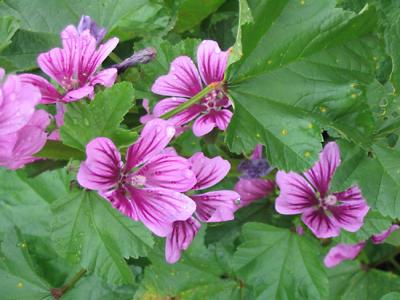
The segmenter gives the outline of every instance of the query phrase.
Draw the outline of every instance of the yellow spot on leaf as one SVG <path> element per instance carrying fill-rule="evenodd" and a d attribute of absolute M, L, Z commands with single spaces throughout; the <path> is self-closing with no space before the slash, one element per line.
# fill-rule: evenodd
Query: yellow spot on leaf
<path fill-rule="evenodd" d="M 272 64 L 272 60 L 268 60 L 268 63 L 269 65 Z"/>
<path fill-rule="evenodd" d="M 323 114 L 324 113 L 327 111 L 327 108 L 322 106 L 321 105 L 320 110 Z"/>
<path fill-rule="evenodd" d="M 309 123 L 308 126 L 309 129 L 312 129 L 313 128 L 313 124 L 311 123 Z"/>
<path fill-rule="evenodd" d="M 287 136 L 288 134 L 288 130 L 286 129 L 282 129 L 281 132 L 282 137 L 283 136 Z"/>
<path fill-rule="evenodd" d="M 302 0 L 300 2 L 301 5 L 304 5 L 306 3 L 304 2 L 306 1 Z"/>
<path fill-rule="evenodd" d="M 305 157 L 310 157 L 311 155 L 312 154 L 308 151 L 304 152 L 304 154 Z"/>
<path fill-rule="evenodd" d="M 18 288 L 23 288 L 24 286 L 22 282 L 19 282 L 17 285 Z"/>
<path fill-rule="evenodd" d="M 354 92 L 351 96 L 351 98 L 355 99 L 355 97 L 356 99 L 358 95 L 355 93 Z"/>

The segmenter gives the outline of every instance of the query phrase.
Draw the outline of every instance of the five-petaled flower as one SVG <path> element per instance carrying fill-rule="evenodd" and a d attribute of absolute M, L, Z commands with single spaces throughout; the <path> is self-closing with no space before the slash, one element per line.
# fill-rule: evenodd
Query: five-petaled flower
<path fill-rule="evenodd" d="M 199 45 L 197 52 L 198 71 L 192 60 L 187 56 L 181 56 L 176 58 L 172 63 L 168 74 L 160 77 L 156 80 L 152 87 L 152 91 L 157 94 L 174 97 L 164 99 L 157 103 L 153 111 L 154 115 L 158 117 L 182 104 L 192 97 L 199 93 L 203 87 L 203 83 L 207 85 L 214 83 L 221 83 L 224 79 L 224 75 L 227 64 L 228 56 L 230 51 L 221 51 L 216 41 L 206 40 Z M 225 131 L 230 121 L 233 113 L 227 109 L 232 104 L 226 95 L 223 87 L 220 86 L 201 99 L 199 103 L 193 105 L 169 119 L 178 126 L 183 125 L 195 119 L 193 126 L 193 131 L 196 136 L 202 136 L 210 132 L 215 127 Z"/>
<path fill-rule="evenodd" d="M 158 236 L 167 236 L 173 231 L 173 222 L 186 220 L 195 212 L 196 205 L 194 201 L 182 193 L 191 189 L 197 181 L 188 160 L 170 152 L 164 153 L 163 151 L 175 134 L 175 129 L 168 122 L 158 119 L 154 119 L 146 124 L 139 139 L 128 149 L 125 165 L 121 159 L 121 155 L 112 141 L 107 138 L 97 138 L 91 141 L 86 147 L 87 159 L 81 165 L 77 178 L 79 183 L 86 188 L 98 191 L 101 196 L 110 201 L 112 205 L 122 213 L 136 221 L 140 221 Z"/>
<path fill-rule="evenodd" d="M 240 198 L 239 194 L 230 190 L 221 190 L 189 195 L 196 204 L 195 216 L 189 218 L 185 221 L 178 221 L 174 223 L 174 228 L 170 235 L 167 236 L 165 254 L 167 262 L 174 263 L 180 259 L 182 250 L 186 250 L 193 240 L 201 226 L 199 221 L 206 222 L 220 222 L 234 220 L 234 212 L 239 208 Z M 220 157 L 215 157 L 211 159 L 204 156 L 204 154 L 199 152 L 194 154 L 189 160 L 192 165 L 192 169 L 196 177 L 197 183 L 193 186 L 192 191 L 197 191 L 210 188 L 220 182 L 226 176 L 230 169 L 230 163 Z"/>
<path fill-rule="evenodd" d="M 263 145 L 259 144 L 254 150 L 252 156 L 250 160 L 245 160 L 240 163 L 238 167 L 238 171 L 242 173 L 242 174 L 239 180 L 236 184 L 234 188 L 240 195 L 241 203 L 241 207 L 248 205 L 254 201 L 262 199 L 266 197 L 274 191 L 275 187 L 274 181 L 262 178 L 271 172 L 273 168 L 269 164 L 267 160 L 262 156 L 263 150 Z"/>
<path fill-rule="evenodd" d="M 275 206 L 276 210 L 280 213 L 289 215 L 302 214 L 302 220 L 318 238 L 326 238 L 338 236 L 341 228 L 351 232 L 358 231 L 363 224 L 363 220 L 369 209 L 369 208 L 362 196 L 360 189 L 356 186 L 351 187 L 343 192 L 330 192 L 330 183 L 336 169 L 340 164 L 340 153 L 338 145 L 334 142 L 329 142 L 320 154 L 320 159 L 312 168 L 301 175 L 291 172 L 287 173 L 283 171 L 277 172 L 276 182 L 280 189 L 280 194 L 276 201 Z"/>

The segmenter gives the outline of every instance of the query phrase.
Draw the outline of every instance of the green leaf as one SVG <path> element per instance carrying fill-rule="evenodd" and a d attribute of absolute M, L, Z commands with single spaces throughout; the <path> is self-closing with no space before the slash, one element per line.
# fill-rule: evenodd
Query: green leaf
<path fill-rule="evenodd" d="M 125 82 L 115 84 L 113 87 L 96 94 L 95 99 L 89 103 L 81 102 L 77 102 L 67 105 L 67 111 L 64 116 L 65 123 L 61 128 L 61 136 L 63 143 L 80 150 L 84 150 L 88 142 L 97 137 L 107 137 L 113 140 L 117 146 L 123 146 L 131 144 L 137 136 L 137 134 L 121 128 L 119 126 L 126 114 L 133 105 L 134 97 L 134 90 L 129 82 Z"/>
<path fill-rule="evenodd" d="M 338 191 L 342 191 L 355 184 L 359 185 L 362 191 L 363 196 L 367 199 L 368 203 L 371 207 L 376 209 L 384 216 L 389 216 L 393 218 L 400 218 L 400 212 L 400 150 L 393 149 L 377 145 L 372 146 L 372 155 L 365 154 L 364 150 L 342 143 L 342 152 L 347 155 L 342 157 L 342 164 L 336 173 L 333 181 L 332 190 Z"/>
<path fill-rule="evenodd" d="M 177 21 L 174 28 L 178 32 L 182 32 L 186 31 L 199 24 L 201 21 L 214 12 L 226 1 L 224 0 L 205 0 L 201 1 L 195 0 L 181 0 L 181 2 L 179 5 Z"/>
<path fill-rule="evenodd" d="M 393 291 L 400 291 L 400 279 L 392 273 L 372 269 L 367 271 L 363 270 L 356 262 L 347 262 L 335 268 L 330 269 L 328 273 L 330 282 L 330 299 L 335 300 L 341 300 L 356 299 L 371 300 L 380 299 L 381 296 Z"/>
<path fill-rule="evenodd" d="M 133 275 L 123 258 L 145 256 L 148 250 L 153 244 L 152 236 L 141 223 L 132 220 L 122 215 L 104 199 L 93 192 L 78 191 L 53 203 L 54 220 L 52 238 L 55 242 L 57 251 L 71 262 L 75 263 L 79 262 L 84 267 L 94 271 L 98 276 L 103 278 L 109 283 L 117 284 L 133 282 Z"/>
<path fill-rule="evenodd" d="M 170 265 L 165 260 L 163 245 L 150 254 L 149 259 L 153 264 L 145 269 L 145 275 L 140 288 L 135 298 L 136 300 L 147 299 L 164 299 L 161 297 L 169 297 L 184 300 L 240 300 L 241 293 L 247 294 L 250 291 L 241 290 L 244 288 L 235 279 L 218 256 L 217 249 L 211 246 L 207 249 L 203 243 L 203 234 L 201 230 L 191 245 L 188 250 L 183 253 L 182 257 L 178 263 Z M 246 299 L 254 299 L 252 298 L 243 298 Z"/>
<path fill-rule="evenodd" d="M 11 39 L 19 28 L 19 23 L 16 19 L 16 18 L 9 16 L 2 16 L 4 17 L 0 17 L 0 52 L 5 48 L 11 43 Z"/>
<path fill-rule="evenodd" d="M 51 210 L 48 205 L 60 197 L 67 195 L 69 183 L 66 174 L 64 170 L 60 170 L 44 173 L 34 178 L 30 178 L 22 171 L 13 172 L 1 169 L 0 174 L 0 238 L 2 233 L 6 232 L 16 225 L 27 234 L 48 236 L 50 231 Z"/>
<path fill-rule="evenodd" d="M 368 108 L 363 90 L 373 79 L 374 71 L 373 53 L 376 47 L 376 40 L 366 37 L 376 23 L 375 10 L 369 7 L 358 15 L 335 7 L 335 1 L 299 1 L 295 0 L 275 1 L 268 0 L 256 1 L 248 1 L 255 23 L 245 24 L 242 28 L 243 57 L 229 67 L 227 76 L 228 82 L 228 92 L 235 104 L 235 113 L 228 130 L 226 142 L 234 152 L 249 152 L 258 142 L 267 145 L 268 158 L 273 165 L 286 170 L 302 170 L 311 166 L 316 159 L 320 148 L 321 137 L 320 133 L 323 128 L 332 128 L 337 130 L 342 136 L 359 144 L 368 145 L 374 127 L 372 114 Z"/>
<path fill-rule="evenodd" d="M 392 292 L 392 293 L 387 294 L 383 296 L 380 300 L 396 300 L 400 299 L 400 293 L 396 292 Z"/>
<path fill-rule="evenodd" d="M 394 87 L 395 93 L 399 94 L 400 84 L 400 55 L 398 50 L 400 47 L 400 19 L 399 15 L 400 9 L 397 9 L 395 14 L 392 14 L 392 18 L 389 18 L 390 22 L 387 22 L 387 27 L 384 34 L 385 38 L 386 48 L 388 53 L 392 59 L 392 70 L 391 74 L 390 79 Z"/>
<path fill-rule="evenodd" d="M 250 285 L 255 291 L 256 297 L 252 299 L 325 299 L 328 295 L 328 280 L 319 254 L 320 250 L 318 244 L 314 241 L 310 240 L 305 236 L 300 236 L 286 229 L 279 228 L 264 224 L 256 223 L 249 223 L 243 226 L 243 243 L 239 246 L 237 251 L 234 256 L 233 266 L 237 274 L 245 283 L 245 285 Z"/>

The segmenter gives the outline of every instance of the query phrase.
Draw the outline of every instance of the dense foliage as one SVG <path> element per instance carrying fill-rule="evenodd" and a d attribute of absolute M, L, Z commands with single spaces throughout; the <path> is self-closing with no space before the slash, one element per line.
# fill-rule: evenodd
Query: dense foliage
<path fill-rule="evenodd" d="M 0 298 L 5 300 L 72 299 L 112 300 L 201 299 L 229 300 L 260 299 L 357 299 L 385 300 L 400 299 L 400 96 L 400 2 L 396 0 L 114 0 L 2 0 L 0 6 Z"/>

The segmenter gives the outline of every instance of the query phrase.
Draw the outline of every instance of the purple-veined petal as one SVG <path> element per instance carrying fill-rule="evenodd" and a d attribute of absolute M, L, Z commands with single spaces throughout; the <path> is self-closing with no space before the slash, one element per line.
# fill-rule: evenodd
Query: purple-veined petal
<path fill-rule="evenodd" d="M 168 119 L 171 122 L 177 126 L 183 125 L 191 121 L 199 115 L 203 110 L 203 106 L 195 104 L 189 108 L 183 111 Z M 155 106 L 153 110 L 153 114 L 157 117 L 161 117 L 164 114 L 168 112 L 187 101 L 189 99 L 183 98 L 178 98 L 175 97 L 171 98 L 167 98 L 159 101 Z"/>
<path fill-rule="evenodd" d="M 254 160 L 262 159 L 263 158 L 263 154 L 264 146 L 262 144 L 258 144 L 255 148 L 252 154 L 251 159 Z"/>
<path fill-rule="evenodd" d="M 32 74 L 21 74 L 19 76 L 22 82 L 33 85 L 39 89 L 41 94 L 41 99 L 40 103 L 43 104 L 50 104 L 57 103 L 62 97 L 61 95 L 52 84 L 47 81 L 47 80 L 40 76 Z"/>
<path fill-rule="evenodd" d="M 240 195 L 234 191 L 224 190 L 219 191 L 215 191 L 202 194 L 195 195 L 191 195 L 191 198 L 195 201 L 196 205 L 196 214 L 200 221 L 207 222 L 220 222 L 232 220 L 234 219 L 234 213 L 239 207 Z"/>
<path fill-rule="evenodd" d="M 199 46 L 197 52 L 197 60 L 201 77 L 204 83 L 208 85 L 213 82 L 218 82 L 224 80 L 224 74 L 226 69 L 229 53 L 231 51 L 221 51 L 217 42 L 210 40 L 203 40 Z"/>
<path fill-rule="evenodd" d="M 365 246 L 365 241 L 363 241 L 357 244 L 339 244 L 331 248 L 328 253 L 324 259 L 324 263 L 326 267 L 331 268 L 336 266 L 346 260 L 354 260 L 359 254 Z"/>
<path fill-rule="evenodd" d="M 172 63 L 168 74 L 159 77 L 155 82 L 152 87 L 152 92 L 161 95 L 167 96 L 171 96 L 186 97 L 191 98 L 202 90 L 202 86 L 200 77 L 196 67 L 190 57 L 184 56 L 180 56 L 175 59 Z"/>
<path fill-rule="evenodd" d="M 191 166 L 188 160 L 179 156 L 171 154 L 163 154 L 155 156 L 133 175 L 137 174 L 145 177 L 145 187 L 160 187 L 180 192 L 185 192 L 191 189 L 196 182 L 196 177 L 190 168 Z"/>
<path fill-rule="evenodd" d="M 194 201 L 184 194 L 171 190 L 160 188 L 150 188 L 138 189 L 128 186 L 128 189 L 131 196 L 130 201 L 133 209 L 130 215 L 129 215 L 132 219 L 140 221 L 155 234 L 162 237 L 168 236 L 173 231 L 173 223 L 176 221 L 183 221 L 192 216 L 196 208 Z"/>
<path fill-rule="evenodd" d="M 92 94 L 94 90 L 93 86 L 92 86 L 87 85 L 80 88 L 73 90 L 69 91 L 68 93 L 64 95 L 63 100 L 65 102 L 71 102 L 83 99 L 83 98 L 88 97 Z"/>
<path fill-rule="evenodd" d="M 184 221 L 178 221 L 174 222 L 172 232 L 168 235 L 166 239 L 165 252 L 165 257 L 167 262 L 171 264 L 176 263 L 180 259 L 182 251 L 187 249 L 194 239 L 197 234 L 199 229 L 201 225 L 197 220 L 192 217 Z"/>
<path fill-rule="evenodd" d="M 318 204 L 318 201 L 315 195 L 314 191 L 307 181 L 300 175 L 292 172 L 287 173 L 282 171 L 278 171 L 276 178 L 276 182 L 280 189 L 280 194 L 275 203 L 275 208 L 278 213 L 288 215 L 299 214 L 307 210 L 311 207 Z"/>
<path fill-rule="evenodd" d="M 322 151 L 319 156 L 319 161 L 309 170 L 304 173 L 304 175 L 319 192 L 322 198 L 326 196 L 329 190 L 330 182 L 337 168 L 341 164 L 340 155 L 340 151 L 338 146 L 335 142 L 331 142 L 326 145 Z"/>
<path fill-rule="evenodd" d="M 310 208 L 304 212 L 302 216 L 302 220 L 311 230 L 316 237 L 321 238 L 326 238 L 335 237 L 340 234 L 340 229 L 339 225 L 335 223 L 333 219 L 328 217 L 323 209 L 314 208 Z"/>
<path fill-rule="evenodd" d="M 223 110 L 211 112 L 215 121 L 216 127 L 218 127 L 220 130 L 225 131 L 227 128 L 233 115 L 232 112 L 226 109 L 221 109 Z"/>
<path fill-rule="evenodd" d="M 262 199 L 266 197 L 275 190 L 275 184 L 273 181 L 260 178 L 249 179 L 245 179 L 241 178 L 235 185 L 234 190 L 239 193 L 240 197 L 240 206 L 242 207 L 248 205 L 254 201 Z"/>
<path fill-rule="evenodd" d="M 120 178 L 122 163 L 120 154 L 116 147 L 110 139 L 106 138 L 96 138 L 87 144 L 86 151 L 87 159 L 81 165 L 77 177 L 77 179 L 80 185 L 86 188 L 94 190 L 105 191 L 115 186 Z"/>
<path fill-rule="evenodd" d="M 175 135 L 175 128 L 168 122 L 164 120 L 159 119 L 155 119 L 146 123 L 139 139 L 131 146 L 129 148 L 127 152 L 127 159 L 126 170 L 128 171 L 134 167 L 140 164 L 145 162 L 161 152 L 168 144 Z"/>
<path fill-rule="evenodd" d="M 94 85 L 99 84 L 109 88 L 113 86 L 117 77 L 117 69 L 113 68 L 108 68 L 99 72 L 91 78 L 90 83 L 90 84 L 94 86 Z"/>
<path fill-rule="evenodd" d="M 198 137 L 204 136 L 205 135 L 211 132 L 216 125 L 215 126 L 215 121 L 213 117 L 212 116 L 208 114 L 204 114 L 195 120 L 195 121 L 192 128 L 194 134 Z"/>
<path fill-rule="evenodd" d="M 386 230 L 378 234 L 372 235 L 371 240 L 374 244 L 380 244 L 384 242 L 391 234 L 394 231 L 398 230 L 400 227 L 399 225 L 395 224 L 393 225 L 392 225 Z"/>
<path fill-rule="evenodd" d="M 204 156 L 204 154 L 200 152 L 196 152 L 189 160 L 192 165 L 192 170 L 196 176 L 197 182 L 192 189 L 195 190 L 199 190 L 208 188 L 216 184 L 222 180 L 228 173 L 230 169 L 230 165 L 229 161 L 225 160 L 218 156 L 211 159 Z"/>

